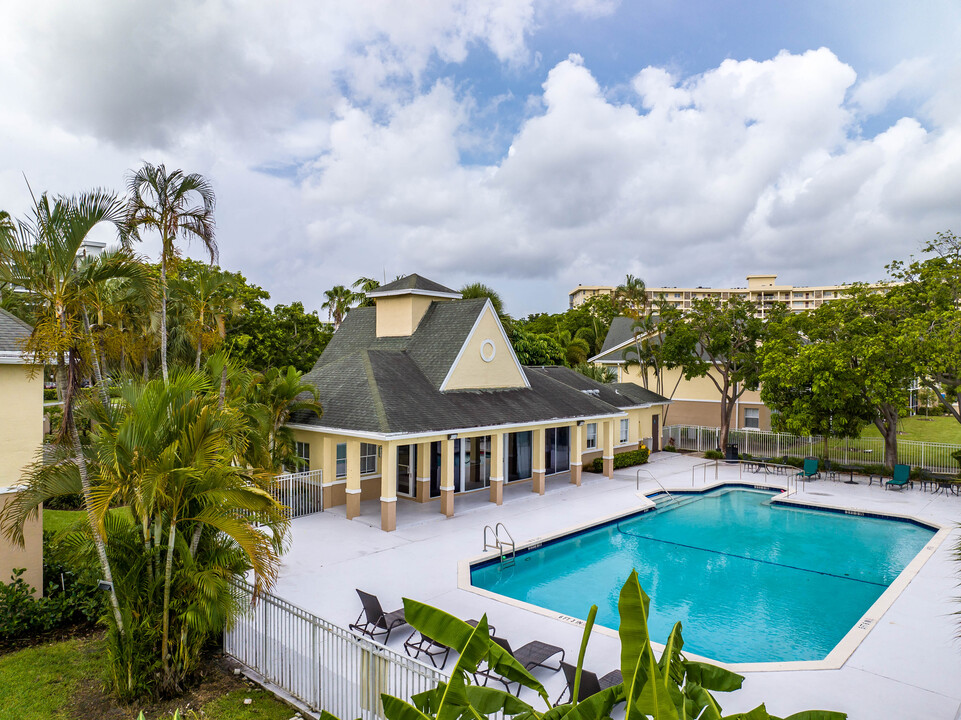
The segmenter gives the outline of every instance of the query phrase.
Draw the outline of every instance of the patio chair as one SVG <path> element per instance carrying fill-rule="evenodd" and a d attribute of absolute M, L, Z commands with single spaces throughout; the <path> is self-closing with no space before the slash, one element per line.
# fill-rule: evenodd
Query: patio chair
<path fill-rule="evenodd" d="M 809 457 L 804 459 L 803 467 L 797 474 L 798 477 L 802 477 L 803 479 L 820 478 L 820 473 L 818 465 L 818 459 L 813 457 Z"/>
<path fill-rule="evenodd" d="M 910 479 L 910 466 L 902 464 L 896 464 L 894 468 L 893 478 L 885 483 L 885 489 L 896 488 L 900 490 L 906 485 L 910 485 L 913 489 L 913 483 Z"/>
<path fill-rule="evenodd" d="M 414 630 L 404 643 L 404 648 L 407 655 L 412 658 L 416 659 L 422 654 L 426 654 L 434 668 L 443 669 L 446 664 L 451 648 L 431 638 L 416 630 Z M 435 659 L 443 656 L 439 666 Z"/>
<path fill-rule="evenodd" d="M 835 467 L 832 467 L 831 461 L 826 459 L 824 463 L 826 476 L 826 479 L 830 480 L 839 481 L 840 479 L 840 475 L 838 471 Z"/>
<path fill-rule="evenodd" d="M 588 697 L 608 688 L 624 682 L 620 670 L 613 670 L 599 679 L 595 673 L 582 669 L 578 698 L 578 702 L 582 702 Z M 565 662 L 561 662 L 561 667 L 565 675 L 566 685 L 554 705 L 560 705 L 565 694 L 572 698 L 575 681 L 576 668 Z"/>
<path fill-rule="evenodd" d="M 542 667 L 556 672 L 560 669 L 566 653 L 562 648 L 538 641 L 532 641 L 514 651 L 507 640 L 493 635 L 490 639 L 495 642 L 514 657 L 526 670 L 532 670 L 536 667 Z M 495 680 L 503 684 L 509 693 L 511 693 L 510 682 L 496 673 L 489 665 L 485 664 L 483 667 L 479 667 L 474 675 L 475 683 L 487 686 L 489 680 Z M 560 654 L 559 664 L 555 667 L 546 664 L 546 661 L 559 654 Z M 515 694 L 519 695 L 520 687 L 519 683 Z M 483 678 L 483 683 L 478 682 L 478 678 Z"/>
<path fill-rule="evenodd" d="M 491 636 L 496 635 L 496 631 L 495 626 L 488 623 L 488 631 Z M 479 622 L 478 620 L 474 619 L 469 619 L 465 622 L 475 628 Z"/>
<path fill-rule="evenodd" d="M 395 628 L 407 624 L 405 618 L 403 609 L 397 610 L 390 613 L 384 613 L 378 598 L 374 595 L 355 589 L 362 603 L 363 608 L 355 624 L 349 624 L 349 628 L 369 637 L 377 642 L 377 636 L 384 635 L 383 643 L 387 644 L 391 631 Z"/>

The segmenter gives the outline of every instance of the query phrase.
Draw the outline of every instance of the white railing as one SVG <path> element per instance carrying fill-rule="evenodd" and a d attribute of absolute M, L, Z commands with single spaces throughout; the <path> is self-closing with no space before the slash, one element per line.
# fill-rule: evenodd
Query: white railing
<path fill-rule="evenodd" d="M 737 445 L 740 454 L 749 454 L 754 457 L 777 458 L 788 457 L 825 456 L 834 463 L 841 465 L 865 465 L 882 464 L 884 460 L 884 442 L 882 438 L 827 439 L 817 436 L 797 436 L 789 434 L 755 430 L 732 429 L 729 434 L 729 443 Z M 961 449 L 961 445 L 955 444 L 898 440 L 898 462 L 916 467 L 925 468 L 933 472 L 955 474 L 958 470 L 958 464 L 951 454 Z M 701 452 L 718 448 L 719 428 L 697 426 L 673 425 L 664 428 L 665 436 L 673 439 L 677 448 Z"/>
<path fill-rule="evenodd" d="M 276 596 L 263 594 L 251 605 L 252 586 L 238 581 L 242 607 L 248 608 L 224 635 L 224 650 L 270 683 L 274 684 L 315 711 L 325 710 L 340 718 L 384 718 L 381 692 L 409 700 L 412 695 L 426 691 L 449 679 L 443 672 L 352 633 Z"/>
<path fill-rule="evenodd" d="M 317 470 L 279 475 L 274 478 L 271 487 L 271 493 L 275 499 L 287 508 L 287 516 L 291 519 L 323 511 L 322 469 Z"/>

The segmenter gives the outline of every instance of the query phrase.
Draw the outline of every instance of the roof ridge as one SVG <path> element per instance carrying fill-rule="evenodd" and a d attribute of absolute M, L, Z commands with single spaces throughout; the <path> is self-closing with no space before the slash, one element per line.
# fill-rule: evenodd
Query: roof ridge
<path fill-rule="evenodd" d="M 373 368 L 370 357 L 370 349 L 365 349 L 360 352 L 371 393 L 374 408 L 374 412 L 381 432 L 389 432 L 390 428 L 386 412 L 376 378 L 374 376 Z"/>

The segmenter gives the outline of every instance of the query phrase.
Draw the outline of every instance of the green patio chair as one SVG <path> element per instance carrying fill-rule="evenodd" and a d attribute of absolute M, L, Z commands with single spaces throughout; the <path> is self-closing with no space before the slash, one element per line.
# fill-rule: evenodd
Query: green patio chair
<path fill-rule="evenodd" d="M 913 481 L 910 480 L 910 466 L 902 464 L 896 464 L 894 468 L 893 478 L 884 485 L 886 489 L 896 488 L 900 490 L 906 485 L 910 485 L 913 489 Z"/>
<path fill-rule="evenodd" d="M 819 463 L 818 459 L 813 457 L 809 457 L 804 459 L 803 467 L 797 474 L 798 477 L 803 477 L 801 479 L 820 478 Z"/>

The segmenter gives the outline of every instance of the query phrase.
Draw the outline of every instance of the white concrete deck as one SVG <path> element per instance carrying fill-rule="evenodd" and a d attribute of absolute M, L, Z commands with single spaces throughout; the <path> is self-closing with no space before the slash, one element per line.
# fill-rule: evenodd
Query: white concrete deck
<path fill-rule="evenodd" d="M 433 604 L 465 619 L 488 613 L 489 620 L 515 647 L 537 638 L 566 648 L 569 658 L 575 661 L 582 628 L 458 588 L 458 562 L 481 554 L 483 526 L 502 521 L 519 543 L 642 505 L 635 491 L 635 470 L 618 470 L 613 481 L 586 472 L 581 488 L 567 484 L 566 477 L 550 479 L 545 497 L 531 493 L 529 482 L 505 488 L 503 507 L 488 503 L 485 492 L 456 497 L 454 518 L 446 519 L 439 512 L 439 503 L 398 502 L 396 532 L 380 532 L 379 501 L 364 503 L 361 517 L 347 522 L 342 507 L 293 522 L 292 543 L 274 593 L 344 627 L 355 620 L 360 608 L 354 587 L 376 593 L 387 611 L 400 607 L 403 595 Z M 953 559 L 959 536 L 956 524 L 961 515 L 961 497 L 936 495 L 918 490 L 886 491 L 858 477 L 858 486 L 819 480 L 792 497 L 810 503 L 917 517 L 951 527 L 950 537 L 938 548 L 840 669 L 748 672 L 741 691 L 715 694 L 726 713 L 746 711 L 764 702 L 770 712 L 784 716 L 807 708 L 845 711 L 851 719 L 914 718 L 957 720 L 961 717 L 961 649 L 959 617 L 959 564 Z M 702 459 L 660 452 L 645 467 L 668 489 L 691 489 L 691 467 Z M 584 666 L 602 675 L 618 665 L 618 641 L 595 631 Z M 564 686 L 561 674 L 538 669 L 535 674 L 545 683 L 553 701 Z M 391 635 L 389 646 L 400 651 L 410 629 L 402 628 Z M 720 479 L 737 480 L 737 467 L 721 467 Z M 641 491 L 652 492 L 657 486 L 642 474 Z M 744 473 L 746 482 L 762 484 L 766 476 Z M 770 485 L 783 485 L 784 479 L 769 475 Z"/>

